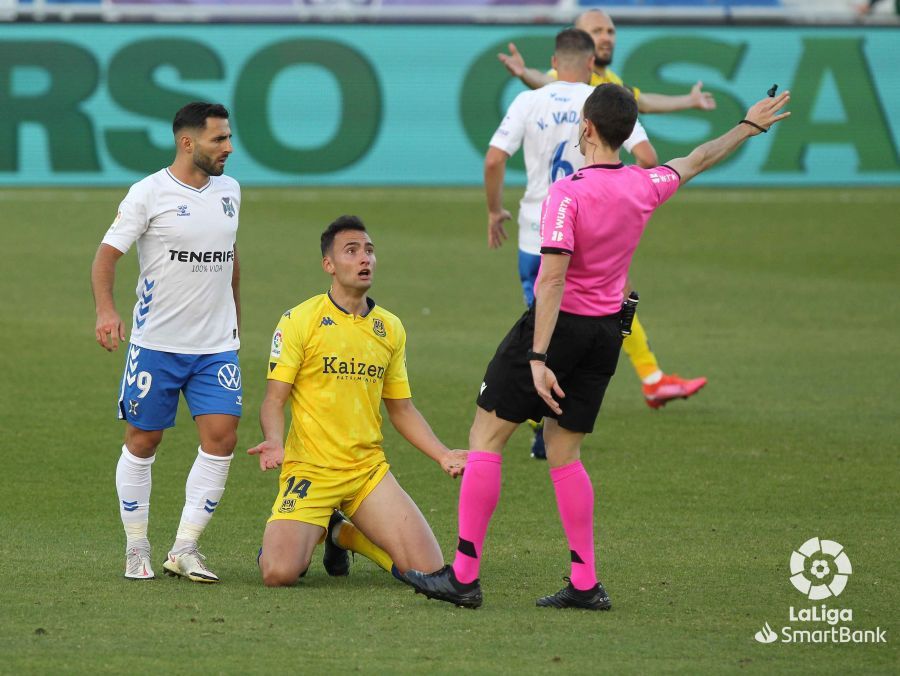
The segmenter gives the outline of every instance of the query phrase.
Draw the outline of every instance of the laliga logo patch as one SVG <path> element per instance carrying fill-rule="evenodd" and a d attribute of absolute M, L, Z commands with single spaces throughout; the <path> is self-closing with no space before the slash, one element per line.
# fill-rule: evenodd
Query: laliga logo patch
<path fill-rule="evenodd" d="M 386 337 L 386 330 L 382 320 L 377 318 L 373 320 L 373 330 L 376 335 L 380 337 Z"/>
<path fill-rule="evenodd" d="M 822 600 L 842 593 L 852 572 L 852 565 L 841 544 L 830 540 L 824 540 L 814 537 L 805 542 L 797 551 L 792 552 L 790 562 L 791 582 L 796 589 L 807 596 L 811 600 Z"/>
<path fill-rule="evenodd" d="M 239 367 L 235 364 L 228 364 L 222 365 L 217 374 L 217 378 L 220 385 L 229 390 L 236 391 L 241 388 L 241 375 Z"/>
<path fill-rule="evenodd" d="M 277 329 L 274 333 L 272 341 L 271 356 L 274 357 L 280 357 L 282 352 L 283 336 L 281 330 Z"/>

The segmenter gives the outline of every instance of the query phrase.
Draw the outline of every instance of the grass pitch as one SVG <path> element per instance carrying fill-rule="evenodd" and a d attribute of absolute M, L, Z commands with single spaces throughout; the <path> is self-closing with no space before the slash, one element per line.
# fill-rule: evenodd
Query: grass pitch
<path fill-rule="evenodd" d="M 241 216 L 244 418 L 226 497 L 201 542 L 223 584 L 207 587 L 170 579 L 137 584 L 121 579 L 124 543 L 113 481 L 123 428 L 113 418 L 124 353 L 108 355 L 94 343 L 89 261 L 125 190 L 0 190 L 0 242 L 6 258 L 0 270 L 2 477 L 0 506 L 0 673 L 298 672 L 449 673 L 897 673 L 898 421 L 895 387 L 900 353 L 898 190 L 687 190 L 661 209 L 650 225 L 631 271 L 641 295 L 640 313 L 664 369 L 711 380 L 697 398 L 653 412 L 642 403 L 638 383 L 625 357 L 582 456 L 598 490 L 597 539 L 600 574 L 615 604 L 610 614 L 535 609 L 534 598 L 561 588 L 568 558 L 545 465 L 528 458 L 528 432 L 517 433 L 506 456 L 501 502 L 489 533 L 482 576 L 486 605 L 476 613 L 426 601 L 360 558 L 347 579 L 329 579 L 316 558 L 308 576 L 294 589 L 264 590 L 254 560 L 277 481 L 242 452 L 259 440 L 257 421 L 272 330 L 283 310 L 328 287 L 317 254 L 319 231 L 339 213 L 358 213 L 369 226 L 379 254 L 373 298 L 403 318 L 409 336 L 408 361 L 415 401 L 447 444 L 464 447 L 483 370 L 502 335 L 521 312 L 513 242 L 498 252 L 487 251 L 480 189 L 245 190 Z M 887 628 L 887 645 L 758 644 L 752 636 L 764 626 L 825 629 L 827 624 L 790 622 L 788 609 L 814 606 L 788 582 L 790 552 L 815 535 L 843 543 L 854 567 L 846 591 L 827 606 L 853 609 L 852 629 Z M 175 429 L 168 432 L 155 464 L 150 529 L 158 571 L 180 517 L 184 482 L 198 442 L 184 406 Z M 455 544 L 456 484 L 386 427 L 386 449 L 395 473 L 429 518 L 448 559 Z M 121 261 L 116 297 L 125 318 L 134 302 L 135 255 Z"/>

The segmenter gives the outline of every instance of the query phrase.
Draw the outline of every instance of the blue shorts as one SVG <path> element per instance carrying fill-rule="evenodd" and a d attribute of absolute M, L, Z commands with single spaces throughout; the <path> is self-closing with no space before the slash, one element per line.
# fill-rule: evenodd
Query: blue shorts
<path fill-rule="evenodd" d="M 203 355 L 170 353 L 129 345 L 118 404 L 118 417 L 139 429 L 150 431 L 174 427 L 178 403 L 179 391 L 183 393 L 193 417 L 208 414 L 225 414 L 240 417 L 242 410 L 242 384 L 237 352 L 233 351 Z"/>
<path fill-rule="evenodd" d="M 518 262 L 519 274 L 524 296 L 526 307 L 531 307 L 534 300 L 534 287 L 541 261 L 541 256 L 524 252 L 520 249 L 518 252 Z"/>

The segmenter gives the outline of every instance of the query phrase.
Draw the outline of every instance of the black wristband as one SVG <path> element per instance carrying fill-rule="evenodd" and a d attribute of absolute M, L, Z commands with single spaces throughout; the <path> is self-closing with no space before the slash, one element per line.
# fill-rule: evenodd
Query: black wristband
<path fill-rule="evenodd" d="M 763 133 L 767 133 L 768 130 L 757 124 L 751 121 L 746 119 L 742 119 L 738 124 L 746 124 L 751 126 L 755 128 Z"/>
<path fill-rule="evenodd" d="M 546 364 L 547 358 L 547 353 L 541 353 L 535 352 L 532 350 L 527 351 L 527 361 L 540 361 Z"/>

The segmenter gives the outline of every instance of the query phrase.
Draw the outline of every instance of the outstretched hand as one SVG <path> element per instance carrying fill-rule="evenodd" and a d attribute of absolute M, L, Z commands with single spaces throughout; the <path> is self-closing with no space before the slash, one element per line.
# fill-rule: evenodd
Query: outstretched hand
<path fill-rule="evenodd" d="M 248 455 L 258 455 L 260 468 L 263 472 L 270 469 L 276 469 L 282 465 L 284 457 L 284 450 L 283 446 L 267 440 L 254 447 L 247 450 Z"/>
<path fill-rule="evenodd" d="M 783 107 L 789 103 L 790 99 L 790 92 L 787 90 L 774 97 L 767 97 L 759 101 L 750 108 L 745 117 L 746 120 L 766 130 L 779 121 L 790 116 L 790 112 L 780 112 Z M 747 125 L 752 130 L 751 135 L 757 135 L 762 132 Z"/>
<path fill-rule="evenodd" d="M 511 75 L 520 79 L 524 74 L 526 69 L 524 59 L 517 49 L 514 43 L 511 42 L 508 44 L 509 54 L 499 53 L 498 58 L 504 65 Z"/>
<path fill-rule="evenodd" d="M 564 398 L 565 394 L 559 385 L 557 378 L 551 369 L 549 369 L 544 362 L 534 360 L 530 362 L 535 390 L 552 411 L 557 415 L 561 414 L 562 410 L 559 403 L 553 397 L 554 392 L 560 398 Z"/>
<path fill-rule="evenodd" d="M 445 454 L 440 461 L 441 467 L 447 474 L 453 478 L 457 478 L 463 474 L 465 468 L 468 452 L 465 450 L 454 449 Z"/>
<path fill-rule="evenodd" d="M 699 81 L 691 88 L 690 97 L 694 107 L 701 110 L 714 110 L 716 107 L 716 103 L 712 94 L 702 91 L 703 81 Z"/>

